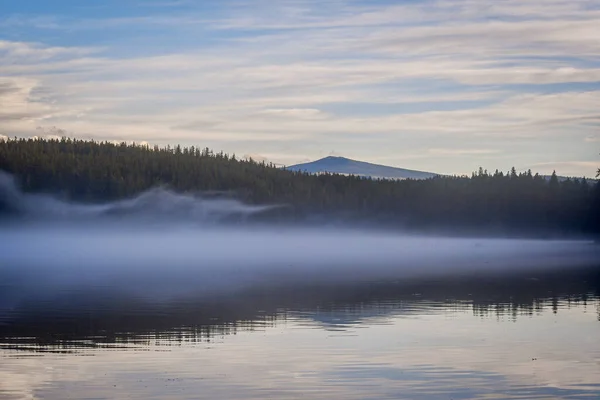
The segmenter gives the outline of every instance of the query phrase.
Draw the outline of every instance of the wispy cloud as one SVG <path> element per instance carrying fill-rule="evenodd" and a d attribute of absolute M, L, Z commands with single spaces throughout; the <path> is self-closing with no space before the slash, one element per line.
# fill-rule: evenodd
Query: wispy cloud
<path fill-rule="evenodd" d="M 433 155 L 450 156 L 480 155 L 484 155 L 495 154 L 499 153 L 500 151 L 496 149 L 484 149 L 462 148 L 432 148 L 428 149 L 428 153 Z"/>
<path fill-rule="evenodd" d="M 51 116 L 53 111 L 53 107 L 43 101 L 42 97 L 34 93 L 39 84 L 36 80 L 25 78 L 14 78 L 10 79 L 4 78 L 0 78 L 0 121 L 4 124 L 21 121 L 38 121 Z"/>
<path fill-rule="evenodd" d="M 477 1 L 463 0 L 390 4 L 343 0 L 323 3 L 310 0 L 225 2 L 199 8 L 198 2 L 174 1 L 142 1 L 136 12 L 100 16 L 11 14 L 0 20 L 0 25 L 26 37 L 29 29 L 53 31 L 61 39 L 45 45 L 43 36 L 18 41 L 0 40 L 0 119 L 11 134 L 26 134 L 39 126 L 59 126 L 80 136 L 141 141 L 199 143 L 237 153 L 274 155 L 287 160 L 315 157 L 332 149 L 364 159 L 389 159 L 392 164 L 438 171 L 472 170 L 472 166 L 498 154 L 514 154 L 513 158 L 496 157 L 493 162 L 536 165 L 557 160 L 565 162 L 587 157 L 584 142 L 593 142 L 600 123 L 600 41 L 600 6 L 596 1 L 536 0 Z M 109 32 L 118 27 L 119 36 L 98 41 L 98 32 Z M 588 164 L 568 164 L 584 174 Z M 80 37 L 75 45 L 66 34 L 76 31 Z M 511 164 L 488 166 L 507 169 Z M 415 152 L 429 157 L 413 157 Z"/>
<path fill-rule="evenodd" d="M 60 59 L 85 56 L 98 50 L 86 48 L 70 47 L 58 47 L 46 46 L 39 43 L 23 42 L 19 42 L 0 40 L 0 55 L 2 55 L 2 61 L 0 65 L 11 65 L 19 66 L 19 64 L 37 63 Z"/>
<path fill-rule="evenodd" d="M 159 0 L 157 1 L 153 1 L 147 0 L 149 1 L 140 1 L 138 4 L 143 7 L 177 7 L 185 5 L 189 5 L 193 2 L 189 0 L 169 0 L 163 1 Z"/>

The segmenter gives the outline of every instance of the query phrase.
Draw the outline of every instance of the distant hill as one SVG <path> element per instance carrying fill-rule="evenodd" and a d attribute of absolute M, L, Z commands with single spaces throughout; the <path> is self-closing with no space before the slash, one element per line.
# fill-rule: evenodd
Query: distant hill
<path fill-rule="evenodd" d="M 397 179 L 427 179 L 440 175 L 433 173 L 406 169 L 387 166 L 358 161 L 342 157 L 329 156 L 316 161 L 289 166 L 285 169 L 296 171 L 302 171 L 316 174 L 325 172 L 368 177 L 374 178 Z"/>

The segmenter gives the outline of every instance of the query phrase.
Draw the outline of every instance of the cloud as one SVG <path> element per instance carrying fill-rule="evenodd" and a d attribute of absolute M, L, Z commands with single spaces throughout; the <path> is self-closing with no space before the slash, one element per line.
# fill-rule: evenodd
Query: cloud
<path fill-rule="evenodd" d="M 13 121 L 30 121 L 43 119 L 51 115 L 53 109 L 52 106 L 45 102 L 42 96 L 36 95 L 36 90 L 39 86 L 39 82 L 33 79 L 25 78 L 4 78 L 0 77 L 0 122 L 7 123 Z"/>
<path fill-rule="evenodd" d="M 321 111 L 317 109 L 311 108 L 306 109 L 300 108 L 285 108 L 281 109 L 267 109 L 262 111 L 257 114 L 257 116 L 265 116 L 279 118 L 304 119 L 310 120 L 327 118 L 326 114 Z"/>
<path fill-rule="evenodd" d="M 432 148 L 428 149 L 428 154 L 439 156 L 454 156 L 477 155 L 487 155 L 496 154 L 500 152 L 499 150 L 495 149 L 481 149 L 459 148 Z"/>
<path fill-rule="evenodd" d="M 457 0 L 397 4 L 363 3 L 343 0 L 325 3 L 308 0 L 269 2 L 249 0 L 232 6 L 226 2 L 208 11 L 190 2 L 183 11 L 177 9 L 181 2 L 146 2 L 171 8 L 167 11 L 146 6 L 128 16 L 88 19 L 70 15 L 24 17 L 10 14 L 0 24 L 23 34 L 30 27 L 77 32 L 82 48 L 53 40 L 53 46 L 29 41 L 0 40 L 0 117 L 6 134 L 26 134 L 38 126 L 59 126 L 79 136 L 113 140 L 150 140 L 154 143 L 199 144 L 244 154 L 286 154 L 289 159 L 315 158 L 333 147 L 361 159 L 387 158 L 408 160 L 415 151 L 438 156 L 429 170 L 471 170 L 471 163 L 491 155 L 482 150 L 512 153 L 531 164 L 542 161 L 530 145 L 517 148 L 513 144 L 538 142 L 538 153 L 568 149 L 571 160 L 585 155 L 571 143 L 591 140 L 600 125 L 600 115 L 594 105 L 600 103 L 600 6 L 594 1 L 547 0 L 542 4 L 532 0 L 481 1 Z M 119 27 L 118 40 L 105 36 L 102 48 L 84 45 L 109 27 Z"/>
<path fill-rule="evenodd" d="M 147 7 L 177 7 L 191 4 L 190 0 L 173 0 L 169 1 L 143 1 L 139 3 L 140 6 Z"/>
<path fill-rule="evenodd" d="M 17 63 L 37 62 L 70 57 L 84 56 L 99 51 L 99 49 L 72 47 L 66 47 L 46 46 L 40 43 L 22 42 L 0 40 L 0 53 L 2 56 L 1 66 Z"/>

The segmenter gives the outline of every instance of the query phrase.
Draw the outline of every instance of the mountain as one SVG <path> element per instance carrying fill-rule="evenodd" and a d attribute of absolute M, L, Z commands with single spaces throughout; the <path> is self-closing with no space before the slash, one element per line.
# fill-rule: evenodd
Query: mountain
<path fill-rule="evenodd" d="M 285 168 L 289 170 L 300 171 L 311 173 L 322 173 L 327 172 L 348 175 L 354 175 L 374 178 L 397 179 L 426 179 L 438 176 L 438 174 L 393 167 L 358 161 L 342 157 L 329 156 L 322 159 L 312 162 L 294 165 Z"/>

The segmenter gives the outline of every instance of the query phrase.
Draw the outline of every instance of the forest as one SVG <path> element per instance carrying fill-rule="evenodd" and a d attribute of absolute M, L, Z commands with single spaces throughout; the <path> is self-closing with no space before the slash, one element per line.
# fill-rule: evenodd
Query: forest
<path fill-rule="evenodd" d="M 598 236 L 600 232 L 600 184 L 596 181 L 581 179 L 559 180 L 555 173 L 549 179 L 529 171 L 519 173 L 515 170 L 489 172 L 481 168 L 470 176 L 440 176 L 425 180 L 386 180 L 324 173 L 319 175 L 290 171 L 271 164 L 238 158 L 222 153 L 216 153 L 207 148 L 172 146 L 164 147 L 70 139 L 32 139 L 17 138 L 0 141 L 0 170 L 14 175 L 23 191 L 33 193 L 49 193 L 72 201 L 98 203 L 131 197 L 153 187 L 164 186 L 174 191 L 198 193 L 209 191 L 222 191 L 246 203 L 285 205 L 263 217 L 272 221 L 317 223 L 322 222 L 341 222 L 361 225 L 370 224 L 392 229 L 428 232 L 440 231 L 552 237 L 583 236 Z M 0 197 L 0 209 L 5 215 L 10 211 Z"/>

